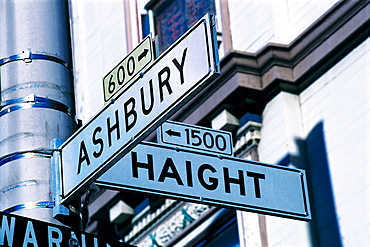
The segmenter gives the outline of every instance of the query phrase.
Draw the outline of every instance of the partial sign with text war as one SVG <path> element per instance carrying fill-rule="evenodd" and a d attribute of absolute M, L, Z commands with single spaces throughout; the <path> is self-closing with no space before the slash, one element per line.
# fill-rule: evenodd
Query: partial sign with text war
<path fill-rule="evenodd" d="M 67 247 L 71 246 L 88 247 L 126 247 L 133 246 L 115 240 L 104 238 L 85 232 L 74 230 L 70 228 L 42 221 L 16 215 L 0 212 L 0 246 L 5 247 L 26 247 L 30 246 L 35 247 Z"/>

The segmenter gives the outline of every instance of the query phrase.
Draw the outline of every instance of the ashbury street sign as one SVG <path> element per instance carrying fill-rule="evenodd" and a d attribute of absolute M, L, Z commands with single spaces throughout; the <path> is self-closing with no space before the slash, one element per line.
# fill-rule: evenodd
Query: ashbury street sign
<path fill-rule="evenodd" d="M 186 149 L 176 149 L 171 146 L 152 143 L 142 142 L 119 161 L 96 181 L 97 185 L 112 189 L 119 189 L 147 193 L 181 200 L 205 203 L 236 209 L 308 221 L 311 217 L 305 172 L 303 170 L 268 164 L 227 156 L 216 154 L 193 151 Z"/>
<path fill-rule="evenodd" d="M 306 221 L 311 220 L 311 216 L 305 171 L 298 169 L 268 164 L 232 157 L 232 138 L 226 133 L 211 129 L 172 122 L 167 122 L 162 126 L 160 144 L 141 142 L 146 137 L 162 124 L 176 111 L 185 104 L 198 92 L 208 85 L 219 73 L 219 66 L 214 21 L 211 15 L 206 15 L 175 43 L 148 66 L 140 77 L 130 81 L 109 103 L 62 145 L 56 154 L 55 162 L 60 169 L 60 194 L 62 203 L 67 203 L 93 182 L 100 186 L 112 189 L 139 192 L 182 200 L 196 202 Z M 114 69 L 112 73 L 118 75 L 118 71 Z"/>
<path fill-rule="evenodd" d="M 60 147 L 61 163 L 61 194 L 63 203 L 69 201 L 119 160 L 148 135 L 158 127 L 176 111 L 186 103 L 198 92 L 208 85 L 219 73 L 219 66 L 215 28 L 211 16 L 207 15 L 197 23 L 186 33 L 154 61 L 143 73 L 142 77 L 130 82 L 128 86 L 122 90 L 118 96 L 108 104 L 83 126 Z"/>

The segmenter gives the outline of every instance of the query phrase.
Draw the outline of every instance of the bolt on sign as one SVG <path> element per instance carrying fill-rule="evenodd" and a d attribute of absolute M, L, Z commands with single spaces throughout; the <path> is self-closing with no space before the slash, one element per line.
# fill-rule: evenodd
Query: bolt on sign
<path fill-rule="evenodd" d="M 67 247 L 71 246 L 76 247 L 128 247 L 133 245 L 131 245 L 110 239 L 99 237 L 98 236 L 58 225 L 45 222 L 16 215 L 0 212 L 0 246 L 5 247 L 27 246 L 52 247 Z"/>
<path fill-rule="evenodd" d="M 164 52 L 144 71 L 142 76 L 133 81 L 91 119 L 71 136 L 60 148 L 61 163 L 60 163 L 62 203 L 66 203 L 89 185 L 125 155 L 141 141 L 157 128 L 175 112 L 185 104 L 219 75 L 219 65 L 216 34 L 214 18 L 210 15 L 206 15 L 178 40 Z"/>
<path fill-rule="evenodd" d="M 96 181 L 96 185 L 111 189 L 139 192 L 182 200 L 207 204 L 241 210 L 307 221 L 311 220 L 311 216 L 305 172 L 299 169 L 267 164 L 208 152 L 193 151 L 189 149 L 179 149 L 172 146 L 145 142 L 142 142 L 120 160 Z"/>
<path fill-rule="evenodd" d="M 131 52 L 117 65 L 105 76 L 104 75 L 103 80 L 104 98 L 105 102 L 109 101 L 116 93 L 127 85 L 131 79 L 132 79 L 141 71 L 151 63 L 154 59 L 152 40 L 151 33 Z"/>

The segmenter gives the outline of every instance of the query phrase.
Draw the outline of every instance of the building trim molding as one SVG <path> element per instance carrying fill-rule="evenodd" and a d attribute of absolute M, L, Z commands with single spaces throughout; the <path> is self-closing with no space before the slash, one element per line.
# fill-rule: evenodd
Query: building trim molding
<path fill-rule="evenodd" d="M 287 45 L 272 43 L 268 44 L 256 53 L 251 53 L 232 50 L 221 61 L 221 75 L 176 114 L 171 118 L 179 121 L 206 126 L 210 126 L 210 120 L 221 111 L 226 109 L 237 117 L 241 117 L 246 111 L 258 114 L 262 112 L 266 103 L 279 93 L 283 91 L 298 94 L 305 89 L 370 36 L 370 1 L 341 1 L 336 4 L 292 42 Z"/>

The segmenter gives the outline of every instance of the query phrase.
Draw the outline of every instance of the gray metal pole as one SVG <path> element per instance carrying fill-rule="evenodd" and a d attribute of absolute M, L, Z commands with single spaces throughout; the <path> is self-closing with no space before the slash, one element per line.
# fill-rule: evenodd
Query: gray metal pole
<path fill-rule="evenodd" d="M 68 4 L 67 0 L 8 0 L 0 2 L 0 88 L 1 92 L 0 121 L 0 210 L 50 222 L 55 222 L 52 213 L 53 202 L 51 198 L 50 173 L 50 158 L 52 154 L 49 147 L 50 141 L 56 138 L 64 140 L 74 132 L 76 128 L 74 98 Z"/>

